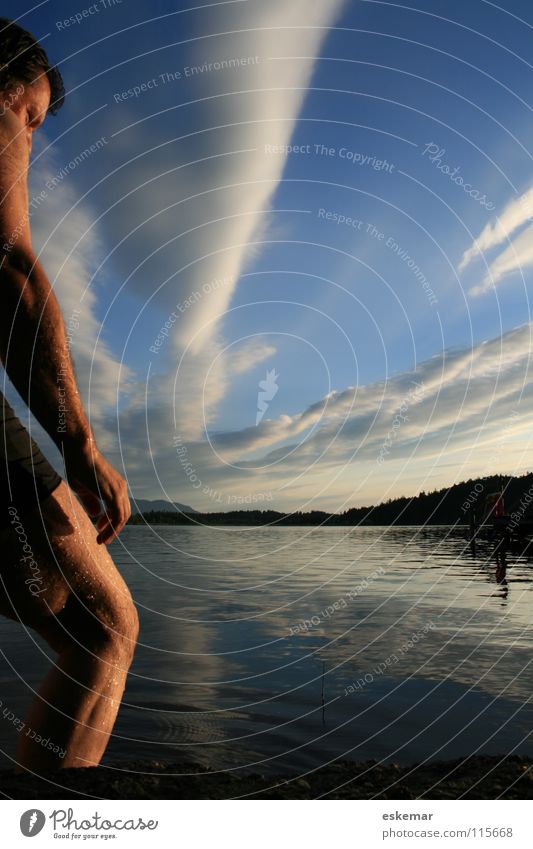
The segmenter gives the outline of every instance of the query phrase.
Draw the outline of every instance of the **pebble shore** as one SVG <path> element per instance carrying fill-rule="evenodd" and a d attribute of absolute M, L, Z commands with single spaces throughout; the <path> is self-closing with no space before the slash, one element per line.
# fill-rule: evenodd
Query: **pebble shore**
<path fill-rule="evenodd" d="M 253 798 L 258 799 L 427 799 L 533 799 L 533 760 L 518 756 L 476 756 L 454 761 L 441 761 L 409 766 L 390 763 L 339 761 L 303 775 L 270 776 L 256 773 L 230 772 L 214 772 L 186 764 L 166 764 L 154 761 L 120 763 L 85 769 L 66 769 L 47 776 L 19 775 L 4 771 L 0 773 L 0 792 L 3 798 L 21 799 L 215 799 Z"/>

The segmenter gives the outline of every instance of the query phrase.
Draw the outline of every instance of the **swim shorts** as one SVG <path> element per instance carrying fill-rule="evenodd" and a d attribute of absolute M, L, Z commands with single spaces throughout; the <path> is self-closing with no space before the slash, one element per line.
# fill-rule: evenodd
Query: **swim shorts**
<path fill-rule="evenodd" d="M 22 424 L 0 391 L 0 529 L 9 526 L 11 519 L 8 508 L 15 508 L 19 517 L 32 512 L 62 482 L 62 478 L 53 468 Z"/>

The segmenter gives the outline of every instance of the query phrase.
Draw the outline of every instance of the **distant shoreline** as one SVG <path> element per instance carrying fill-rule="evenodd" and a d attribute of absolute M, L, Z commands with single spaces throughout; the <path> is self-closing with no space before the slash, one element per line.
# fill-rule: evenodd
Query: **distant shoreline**
<path fill-rule="evenodd" d="M 269 527 L 273 525 L 277 527 L 325 527 L 366 528 L 379 528 L 388 529 L 396 527 L 409 528 L 437 527 L 446 528 L 469 528 L 468 523 L 455 523 L 455 524 L 432 522 L 414 524 L 397 522 L 392 524 L 381 524 L 369 522 L 354 524 L 343 522 L 330 521 L 322 523 L 317 523 L 302 521 L 272 522 L 264 522 L 258 523 L 252 520 L 235 522 L 229 521 L 216 522 L 202 521 L 197 518 L 203 514 L 195 514 L 191 521 L 150 521 L 149 514 L 145 514 L 143 521 L 128 522 L 128 525 L 135 527 L 146 525 L 153 527 L 176 526 L 185 526 L 196 525 L 209 527 L 218 526 L 236 527 L 240 526 L 247 527 Z"/>
<path fill-rule="evenodd" d="M 507 513 L 511 514 L 515 505 L 522 504 L 525 494 L 533 491 L 533 472 L 518 477 L 497 475 L 468 480 L 433 492 L 421 492 L 415 496 L 392 499 L 381 504 L 351 508 L 341 513 L 331 513 L 320 510 L 305 512 L 284 512 L 258 509 L 209 512 L 197 512 L 188 507 L 186 512 L 168 502 L 168 508 L 142 511 L 131 516 L 128 525 L 194 525 L 291 526 L 368 526 L 379 527 L 402 526 L 470 526 L 475 514 L 479 518 L 483 512 L 486 497 L 494 493 L 503 493 Z M 526 510 L 520 509 L 521 520 L 532 521 L 533 508 Z M 528 502 L 533 500 L 530 495 L 526 495 Z"/>

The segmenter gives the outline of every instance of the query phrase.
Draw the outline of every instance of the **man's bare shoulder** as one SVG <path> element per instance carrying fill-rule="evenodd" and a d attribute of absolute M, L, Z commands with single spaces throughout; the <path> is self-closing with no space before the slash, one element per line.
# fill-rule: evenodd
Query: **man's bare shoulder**
<path fill-rule="evenodd" d="M 12 111 L 6 110 L 0 117 L 0 256 L 11 252 L 14 246 L 28 250 L 32 247 L 28 213 L 28 183 L 29 147 L 25 129 Z"/>
<path fill-rule="evenodd" d="M 9 109 L 4 110 L 0 109 L 0 168 L 3 172 L 6 167 L 15 168 L 19 173 L 26 170 L 29 162 L 29 150 L 24 131 L 17 116 Z"/>

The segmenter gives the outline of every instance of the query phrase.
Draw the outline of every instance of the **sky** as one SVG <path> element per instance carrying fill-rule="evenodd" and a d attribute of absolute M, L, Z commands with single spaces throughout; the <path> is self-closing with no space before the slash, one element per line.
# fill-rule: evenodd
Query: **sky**
<path fill-rule="evenodd" d="M 533 15 L 528 1 L 412 0 L 407 4 L 366 0 L 238 0 L 216 3 L 55 1 L 36 4 L 8 2 L 4 12 L 38 37 L 63 74 L 68 94 L 64 107 L 35 136 L 29 180 L 33 242 L 62 306 L 80 387 L 99 446 L 128 480 L 132 498 L 173 499 L 202 511 L 244 508 L 334 511 L 427 491 L 480 475 L 530 471 L 532 396 L 530 391 L 533 179 L 530 141 L 533 136 L 531 43 Z M 19 404 L 17 409 L 57 468 L 61 461 L 49 439 Z"/>

